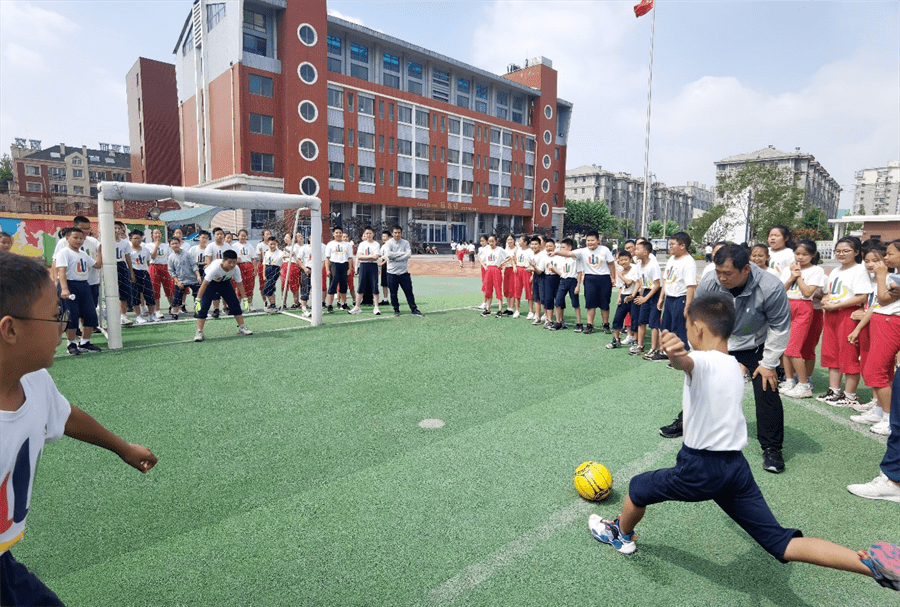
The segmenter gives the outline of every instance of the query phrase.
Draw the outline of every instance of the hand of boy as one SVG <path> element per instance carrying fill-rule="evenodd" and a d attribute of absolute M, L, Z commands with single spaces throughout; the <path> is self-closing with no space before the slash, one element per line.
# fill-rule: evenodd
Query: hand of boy
<path fill-rule="evenodd" d="M 124 452 L 120 455 L 121 459 L 142 473 L 145 473 L 155 466 L 158 460 L 152 452 L 144 446 L 136 444 L 127 444 Z"/>
<path fill-rule="evenodd" d="M 683 356 L 687 356 L 688 353 L 682 340 L 674 333 L 664 330 L 663 330 L 660 336 L 660 348 L 667 354 L 670 359 L 678 358 Z"/>

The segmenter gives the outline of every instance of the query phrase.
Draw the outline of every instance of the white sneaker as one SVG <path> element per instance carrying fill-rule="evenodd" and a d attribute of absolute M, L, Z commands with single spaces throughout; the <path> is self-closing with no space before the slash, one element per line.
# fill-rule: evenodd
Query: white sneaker
<path fill-rule="evenodd" d="M 307 310 L 304 310 L 301 314 L 302 317 L 306 318 L 310 318 L 312 315 L 311 311 Z"/>
<path fill-rule="evenodd" d="M 348 311 L 348 313 L 353 315 L 362 313 L 361 312 L 361 310 L 358 306 L 354 306 L 353 308 Z"/>
<path fill-rule="evenodd" d="M 125 326 L 129 326 L 133 324 L 133 321 L 123 314 L 124 315 L 120 315 L 120 321 L 121 325 Z"/>
<path fill-rule="evenodd" d="M 887 436 L 891 435 L 891 430 L 888 415 L 884 415 L 881 421 L 873 425 L 869 430 L 876 434 Z"/>
<path fill-rule="evenodd" d="M 792 379 L 788 379 L 780 384 L 779 389 L 779 394 L 786 394 L 791 391 L 797 386 L 797 382 Z"/>
<path fill-rule="evenodd" d="M 152 318 L 153 321 L 161 321 L 165 319 L 164 315 L 159 311 L 157 311 L 153 313 Z"/>
<path fill-rule="evenodd" d="M 874 409 L 859 415 L 851 415 L 850 420 L 857 423 L 868 424 L 876 424 L 882 421 L 883 415 L 875 412 Z"/>
<path fill-rule="evenodd" d="M 373 315 L 381 315 L 380 311 L 378 306 L 376 305 L 373 310 Z"/>
<path fill-rule="evenodd" d="M 145 305 L 141 305 L 140 307 L 140 311 L 141 315 L 145 315 L 148 314 L 149 311 L 147 306 Z"/>
<path fill-rule="evenodd" d="M 483 301 L 478 307 L 479 310 L 484 310 L 485 308 L 485 304 Z"/>
<path fill-rule="evenodd" d="M 241 335 L 252 335 L 253 333 L 251 330 L 246 327 L 246 325 L 240 325 L 237 330 L 237 333 Z"/>
<path fill-rule="evenodd" d="M 532 320 L 534 319 L 534 315 L 533 312 L 529 312 L 526 318 L 528 320 Z"/>
<path fill-rule="evenodd" d="M 145 324 L 149 322 L 147 318 L 142 314 L 141 314 L 136 317 L 135 322 L 137 324 Z"/>
<path fill-rule="evenodd" d="M 520 316 L 520 312 L 517 310 L 516 309 L 512 315 L 512 318 L 519 318 Z"/>
<path fill-rule="evenodd" d="M 797 383 L 792 390 L 780 392 L 786 397 L 799 399 L 812 398 L 813 394 L 812 389 L 810 384 L 803 384 Z"/>
<path fill-rule="evenodd" d="M 635 343 L 635 338 L 629 335 L 625 337 L 625 338 L 620 341 L 621 345 L 630 345 Z"/>
<path fill-rule="evenodd" d="M 900 486 L 890 481 L 883 473 L 868 483 L 860 484 L 852 484 L 847 486 L 848 491 L 855 495 L 869 499 L 881 499 L 896 502 L 900 502 Z"/>
<path fill-rule="evenodd" d="M 877 399 L 873 399 L 866 403 L 858 403 L 852 406 L 853 409 L 860 412 L 865 412 L 869 411 L 874 408 L 877 404 Z"/>
<path fill-rule="evenodd" d="M 196 342 L 201 342 L 204 340 L 204 336 L 202 330 L 198 330 L 195 335 L 193 341 Z"/>

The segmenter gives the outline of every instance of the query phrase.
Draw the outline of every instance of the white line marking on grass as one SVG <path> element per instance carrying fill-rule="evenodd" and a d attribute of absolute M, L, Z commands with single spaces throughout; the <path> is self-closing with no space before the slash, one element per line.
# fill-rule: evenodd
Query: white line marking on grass
<path fill-rule="evenodd" d="M 837 414 L 827 408 L 823 407 L 812 402 L 795 399 L 791 400 L 809 410 L 817 413 L 864 436 L 886 445 L 888 437 L 876 434 L 868 430 L 871 426 L 859 424 Z"/>
<path fill-rule="evenodd" d="M 461 595 L 487 580 L 501 568 L 512 564 L 518 559 L 524 556 L 539 544 L 550 539 L 558 532 L 585 517 L 597 504 L 579 499 L 570 505 L 551 514 L 547 521 L 532 531 L 510 542 L 480 562 L 467 567 L 463 572 L 429 591 L 425 604 L 440 604 L 453 602 Z M 662 457 L 681 448 L 682 440 L 666 440 L 660 442 L 655 448 L 617 471 L 613 476 L 614 486 L 624 486 L 632 476 L 649 468 Z"/>

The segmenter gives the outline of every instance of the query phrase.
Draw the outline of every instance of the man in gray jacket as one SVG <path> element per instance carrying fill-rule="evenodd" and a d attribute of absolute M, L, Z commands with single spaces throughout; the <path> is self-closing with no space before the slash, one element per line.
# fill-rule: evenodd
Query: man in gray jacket
<path fill-rule="evenodd" d="M 785 469 L 782 451 L 784 432 L 784 420 L 782 402 L 779 395 L 776 369 L 788 343 L 791 317 L 790 307 L 784 286 L 776 276 L 760 269 L 749 261 L 749 249 L 738 245 L 725 245 L 717 252 L 714 259 L 716 270 L 704 276 L 697 288 L 695 297 L 712 293 L 733 297 L 736 315 L 735 327 L 728 343 L 729 353 L 752 374 L 757 418 L 757 436 L 763 451 L 763 468 L 769 472 L 780 473 Z M 672 424 L 659 429 L 662 436 L 672 438 L 682 435 L 682 416 L 681 412 Z"/>
<path fill-rule="evenodd" d="M 410 275 L 408 271 L 408 261 L 411 256 L 411 248 L 409 242 L 402 238 L 402 229 L 398 226 L 394 226 L 392 230 L 392 238 L 382 245 L 381 249 L 382 259 L 379 264 L 386 262 L 390 295 L 390 301 L 394 311 L 394 316 L 400 316 L 398 296 L 398 288 L 402 288 L 411 312 L 412 316 L 424 316 L 417 307 L 415 302 Z"/>

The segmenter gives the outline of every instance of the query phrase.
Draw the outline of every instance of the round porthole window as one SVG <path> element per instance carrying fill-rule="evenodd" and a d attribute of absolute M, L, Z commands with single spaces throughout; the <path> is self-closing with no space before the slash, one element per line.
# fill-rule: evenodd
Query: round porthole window
<path fill-rule="evenodd" d="M 298 65 L 298 75 L 303 82 L 307 84 L 314 84 L 317 79 L 317 70 L 311 63 L 305 62 Z"/>
<path fill-rule="evenodd" d="M 547 203 L 543 203 L 540 208 L 540 213 L 542 217 L 546 217 L 549 213 L 550 209 L 548 204 Z"/>
<path fill-rule="evenodd" d="M 546 105 L 544 109 L 544 113 L 546 118 L 551 119 L 553 115 L 553 109 L 550 105 Z"/>
<path fill-rule="evenodd" d="M 310 101 L 302 101 L 298 106 L 298 113 L 303 120 L 309 123 L 314 122 L 317 117 L 317 109 L 314 103 Z"/>
<path fill-rule="evenodd" d="M 308 24 L 303 24 L 298 27 L 298 38 L 305 46 L 314 46 L 317 40 L 317 34 L 314 28 Z"/>
<path fill-rule="evenodd" d="M 541 188 L 544 193 L 548 193 L 550 189 L 550 185 L 549 180 L 545 179 L 544 179 L 541 184 Z"/>
<path fill-rule="evenodd" d="M 544 155 L 542 159 L 543 166 L 546 170 L 546 168 L 550 168 L 551 164 L 551 159 L 548 155 Z"/>
<path fill-rule="evenodd" d="M 311 161 L 317 158 L 319 150 L 317 145 L 312 139 L 303 139 L 299 145 L 299 152 L 304 159 Z"/>
<path fill-rule="evenodd" d="M 300 183 L 300 189 L 302 194 L 310 196 L 316 196 L 319 191 L 319 185 L 317 181 L 312 177 L 304 177 Z"/>
<path fill-rule="evenodd" d="M 544 141 L 547 145 L 551 144 L 552 140 L 552 135 L 550 131 L 549 130 L 545 130 L 543 134 L 543 139 Z"/>

